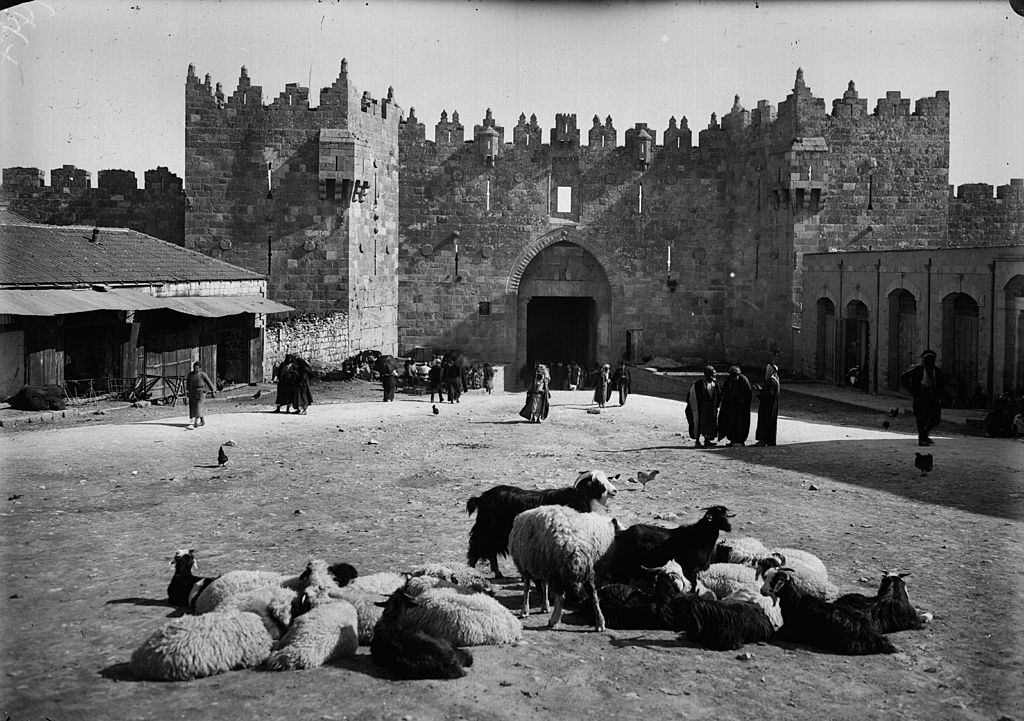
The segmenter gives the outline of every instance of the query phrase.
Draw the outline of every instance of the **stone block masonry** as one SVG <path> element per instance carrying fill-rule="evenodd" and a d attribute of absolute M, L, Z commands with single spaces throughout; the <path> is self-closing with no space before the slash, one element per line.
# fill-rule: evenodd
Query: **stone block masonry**
<path fill-rule="evenodd" d="M 264 341 L 264 378 L 271 379 L 274 366 L 282 361 L 286 354 L 295 354 L 305 359 L 315 367 L 329 370 L 340 368 L 343 361 L 363 348 L 350 346 L 349 338 L 348 317 L 342 312 L 323 316 L 301 315 L 281 320 L 268 321 Z"/>

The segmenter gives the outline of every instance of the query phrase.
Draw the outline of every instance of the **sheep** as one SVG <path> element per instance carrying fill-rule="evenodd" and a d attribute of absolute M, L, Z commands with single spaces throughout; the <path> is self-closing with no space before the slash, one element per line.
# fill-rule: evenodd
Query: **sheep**
<path fill-rule="evenodd" d="M 422 631 L 436 637 L 445 639 L 457 646 L 497 645 L 515 643 L 522 638 L 522 625 L 515 615 L 492 597 L 482 593 L 467 592 L 464 588 L 438 586 L 414 589 L 417 578 L 412 578 L 406 586 L 406 594 L 416 599 L 416 605 L 406 610 L 405 621 L 409 628 Z"/>
<path fill-rule="evenodd" d="M 835 601 L 836 605 L 859 611 L 872 619 L 883 633 L 888 633 L 905 630 L 916 630 L 932 620 L 932 613 L 920 613 L 911 603 L 904 578 L 909 573 L 895 573 L 884 571 L 876 596 L 870 597 L 854 593 L 841 596 Z"/>
<path fill-rule="evenodd" d="M 256 667 L 270 655 L 273 641 L 258 615 L 246 612 L 233 611 L 229 612 L 213 612 L 197 616 L 184 616 L 174 619 L 150 635 L 132 654 L 129 668 L 138 678 L 161 681 L 182 681 L 214 675 L 235 669 Z"/>
<path fill-rule="evenodd" d="M 693 594 L 689 594 L 681 598 L 682 614 L 677 609 L 672 630 L 683 631 L 687 639 L 711 650 L 735 650 L 748 643 L 772 640 L 775 630 L 768 618 L 757 604 L 747 601 L 737 601 L 726 603 L 722 601 L 706 599 Z"/>
<path fill-rule="evenodd" d="M 793 574 L 789 568 L 767 570 L 761 594 L 770 597 L 780 605 L 784 622 L 779 632 L 779 638 L 845 654 L 857 654 L 893 653 L 897 650 L 879 630 L 877 625 L 866 616 L 850 608 L 826 602 L 814 596 L 802 592 L 793 581 Z"/>
<path fill-rule="evenodd" d="M 278 640 L 291 624 L 293 617 L 301 612 L 299 595 L 291 589 L 275 586 L 270 586 L 237 593 L 225 599 L 217 607 L 216 611 L 225 613 L 236 612 L 250 612 L 259 617 L 273 640 Z"/>
<path fill-rule="evenodd" d="M 770 598 L 760 594 L 760 583 L 756 586 L 741 588 L 720 599 L 722 603 L 729 604 L 749 602 L 756 604 L 770 621 L 774 630 L 778 631 L 783 625 L 784 621 L 781 610 Z"/>
<path fill-rule="evenodd" d="M 817 556 L 801 549 L 789 548 L 768 548 L 760 540 L 750 537 L 740 537 L 719 543 L 712 558 L 717 562 L 726 562 L 747 565 L 756 569 L 758 577 L 762 578 L 768 569 L 786 566 L 794 570 L 797 576 L 796 582 L 804 592 L 830 602 L 835 600 L 839 594 L 839 589 L 830 581 L 826 566 Z"/>
<path fill-rule="evenodd" d="M 267 587 L 285 587 L 296 588 L 299 584 L 298 577 L 290 577 L 280 573 L 260 570 L 235 570 L 223 574 L 207 585 L 195 599 L 194 610 L 196 614 L 204 614 L 215 610 L 219 604 L 229 597 L 242 592 Z"/>
<path fill-rule="evenodd" d="M 742 589 L 752 589 L 759 593 L 761 583 L 758 578 L 756 570 L 750 566 L 737 563 L 711 563 L 707 569 L 698 573 L 698 581 L 702 583 L 713 592 L 716 598 L 722 599 Z"/>
<path fill-rule="evenodd" d="M 364 576 L 360 576 L 350 581 L 345 588 L 360 592 L 387 596 L 404 585 L 409 578 L 409 574 L 386 571 Z"/>
<path fill-rule="evenodd" d="M 355 608 L 347 601 L 331 599 L 316 606 L 306 613 L 296 618 L 287 632 L 280 640 L 264 663 L 264 667 L 269 670 L 282 670 L 315 668 L 336 659 L 354 655 L 359 644 L 357 629 L 358 620 Z"/>
<path fill-rule="evenodd" d="M 549 584 L 555 595 L 555 605 L 547 625 L 553 629 L 560 622 L 566 592 L 572 592 L 579 598 L 589 597 L 592 603 L 595 629 L 602 632 L 606 627 L 596 589 L 595 566 L 607 552 L 615 536 L 612 520 L 607 516 L 591 513 L 581 513 L 562 506 L 543 506 L 521 513 L 515 520 L 509 538 L 509 548 L 514 562 L 522 577 L 524 588 L 521 616 L 526 617 L 529 613 L 529 591 L 531 580 L 536 579 Z"/>
<path fill-rule="evenodd" d="M 175 570 L 167 589 L 168 599 L 171 604 L 177 607 L 194 608 L 195 600 L 199 595 L 216 577 L 203 577 L 195 575 L 197 568 L 194 549 L 179 549 L 175 553 L 170 565 L 174 566 Z"/>
<path fill-rule="evenodd" d="M 701 519 L 694 524 L 671 529 L 645 524 L 635 524 L 618 534 L 611 548 L 599 568 L 600 575 L 614 582 L 623 582 L 635 576 L 639 568 L 660 566 L 672 559 L 679 563 L 692 591 L 697 591 L 697 573 L 709 567 L 710 557 L 720 531 L 731 531 L 729 519 L 736 514 L 729 514 L 727 507 L 721 505 L 708 507 Z"/>
<path fill-rule="evenodd" d="M 458 567 L 437 563 L 427 563 L 415 567 L 408 573 L 412 577 L 434 577 L 459 586 L 467 587 L 477 592 L 487 593 L 493 595 L 494 591 L 491 584 L 479 571 L 471 567 Z"/>
<path fill-rule="evenodd" d="M 595 511 L 607 506 L 610 499 L 616 495 L 617 490 L 611 481 L 619 478 L 619 474 L 610 479 L 600 470 L 581 471 L 573 487 L 556 489 L 528 490 L 509 485 L 496 486 L 468 500 L 466 506 L 468 514 L 478 513 L 470 534 L 467 562 L 470 567 L 475 567 L 480 560 L 487 559 L 495 578 L 503 578 L 497 561 L 498 556 L 507 556 L 509 552 L 509 537 L 515 518 L 522 512 L 547 505 L 563 505 L 579 512 Z"/>
<path fill-rule="evenodd" d="M 472 665 L 473 658 L 470 652 L 453 646 L 449 641 L 437 638 L 409 626 L 406 615 L 409 609 L 417 605 L 417 601 L 400 588 L 392 593 L 387 602 L 377 604 L 383 608 L 382 614 L 374 629 L 371 645 L 371 658 L 374 663 L 405 679 L 437 678 L 442 679 L 460 678 L 466 675 L 464 668 Z"/>

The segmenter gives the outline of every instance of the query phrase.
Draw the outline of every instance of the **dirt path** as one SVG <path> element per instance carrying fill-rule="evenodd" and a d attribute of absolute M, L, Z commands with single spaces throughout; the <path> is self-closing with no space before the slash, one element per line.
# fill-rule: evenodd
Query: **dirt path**
<path fill-rule="evenodd" d="M 2 661 L 0 719 L 277 719 L 638 718 L 902 718 L 1024 720 L 1024 566 L 1022 443 L 942 433 L 934 450 L 936 470 L 924 479 L 913 467 L 913 419 L 901 417 L 885 432 L 874 414 L 791 397 L 784 398 L 778 448 L 693 450 L 678 402 L 633 395 L 626 406 L 588 415 L 589 393 L 555 392 L 550 420 L 539 426 L 519 421 L 519 394 L 487 397 L 475 391 L 434 417 L 425 396 L 400 396 L 395 404 L 378 403 L 379 391 L 365 384 L 323 384 L 314 390 L 321 402 L 302 417 L 271 414 L 266 395 L 211 404 L 207 428 L 187 432 L 179 409 L 120 412 L 87 421 L 2 435 Z M 522 645 L 474 648 L 476 662 L 465 680 L 400 682 L 382 677 L 365 654 L 330 668 L 281 674 L 244 670 L 184 684 L 135 682 L 124 666 L 133 649 L 173 611 L 164 602 L 170 554 L 179 547 L 198 548 L 200 571 L 212 574 L 235 568 L 300 569 L 310 554 L 353 563 L 363 572 L 404 568 L 426 560 L 463 562 L 469 526 L 464 500 L 497 482 L 531 487 L 563 485 L 589 466 L 629 476 L 644 468 L 662 470 L 645 492 L 624 481 L 611 511 L 624 523 L 694 521 L 703 506 L 723 502 L 737 513 L 734 533 L 810 550 L 822 557 L 841 588 L 871 593 L 883 568 L 906 570 L 914 602 L 937 615 L 929 628 L 892 637 L 901 653 L 885 657 L 848 658 L 777 645 L 748 646 L 749 661 L 679 643 L 670 632 L 594 632 L 571 617 L 565 631 L 546 631 L 541 616 L 528 618 Z M 217 448 L 230 438 L 228 466 L 216 468 Z M 505 585 L 498 594 L 508 604 L 518 602 L 518 586 Z"/>

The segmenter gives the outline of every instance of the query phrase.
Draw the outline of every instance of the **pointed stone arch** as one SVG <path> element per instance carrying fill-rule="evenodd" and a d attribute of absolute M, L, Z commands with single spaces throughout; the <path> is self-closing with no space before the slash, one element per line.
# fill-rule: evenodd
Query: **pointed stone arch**
<path fill-rule="evenodd" d="M 612 289 L 613 298 L 616 292 L 613 274 L 609 271 L 614 265 L 614 260 L 601 246 L 593 241 L 585 234 L 573 228 L 557 228 L 539 236 L 527 244 L 520 250 L 511 266 L 506 282 L 506 294 L 517 295 L 524 274 L 531 261 L 547 248 L 559 242 L 570 242 L 587 250 L 599 263 Z M 621 299 L 621 287 L 618 287 L 618 294 Z"/>

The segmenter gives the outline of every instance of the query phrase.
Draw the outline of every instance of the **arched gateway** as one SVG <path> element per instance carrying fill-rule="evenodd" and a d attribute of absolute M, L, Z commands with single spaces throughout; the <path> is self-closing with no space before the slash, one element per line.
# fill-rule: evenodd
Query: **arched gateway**
<path fill-rule="evenodd" d="M 596 362 L 613 363 L 622 352 L 613 353 L 612 340 L 614 294 L 600 249 L 592 247 L 584 235 L 568 230 L 560 230 L 542 236 L 523 249 L 510 275 L 507 291 L 516 295 L 517 321 L 516 351 L 518 371 L 538 361 L 553 364 L 576 361 L 588 369 Z"/>

